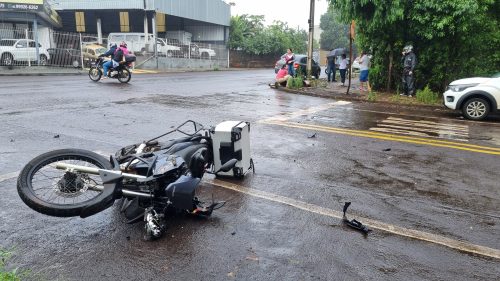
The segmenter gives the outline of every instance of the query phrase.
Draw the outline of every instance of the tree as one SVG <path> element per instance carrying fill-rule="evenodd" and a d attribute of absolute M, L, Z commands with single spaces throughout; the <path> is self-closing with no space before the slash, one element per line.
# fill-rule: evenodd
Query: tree
<path fill-rule="evenodd" d="M 264 16 L 246 15 L 231 17 L 230 28 L 230 36 L 228 44 L 229 48 L 235 50 L 240 50 L 246 53 L 259 55 L 264 54 L 283 54 L 288 48 L 292 48 L 297 53 L 305 52 L 306 48 L 307 34 L 304 30 L 290 29 L 286 23 L 279 21 L 275 21 L 268 27 L 263 26 Z"/>
<path fill-rule="evenodd" d="M 493 0 L 395 0 L 391 1 L 381 0 L 330 0 L 331 5 L 340 12 L 341 20 L 347 22 L 354 18 L 357 25 L 357 41 L 362 47 L 371 51 L 374 56 L 370 73 L 370 79 L 376 89 L 385 85 L 387 89 L 395 87 L 401 72 L 400 63 L 392 65 L 394 61 L 399 62 L 401 48 L 408 43 L 412 43 L 419 59 L 417 70 L 417 81 L 420 87 L 429 84 L 433 89 L 442 91 L 451 80 L 463 77 L 488 74 L 498 70 L 500 63 L 500 55 L 496 47 L 500 45 L 499 16 L 499 1 Z"/>
<path fill-rule="evenodd" d="M 341 22 L 339 14 L 331 5 L 328 9 L 327 13 L 323 14 L 320 19 L 320 27 L 322 30 L 320 37 L 320 48 L 325 50 L 329 50 L 337 48 L 348 48 L 349 44 L 349 25 Z"/>

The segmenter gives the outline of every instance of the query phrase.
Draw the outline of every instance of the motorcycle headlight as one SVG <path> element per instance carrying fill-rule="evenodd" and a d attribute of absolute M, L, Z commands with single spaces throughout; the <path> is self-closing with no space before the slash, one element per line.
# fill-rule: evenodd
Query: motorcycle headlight
<path fill-rule="evenodd" d="M 478 85 L 478 83 L 473 83 L 475 84 L 470 84 L 456 85 L 452 85 L 448 86 L 448 90 L 449 89 L 454 92 L 459 92 L 463 91 L 468 88 L 473 87 Z"/>

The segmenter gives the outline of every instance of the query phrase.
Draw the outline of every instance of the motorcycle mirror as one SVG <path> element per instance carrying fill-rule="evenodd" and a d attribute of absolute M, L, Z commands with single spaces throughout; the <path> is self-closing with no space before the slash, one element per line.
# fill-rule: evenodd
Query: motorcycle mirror
<path fill-rule="evenodd" d="M 233 158 L 233 159 L 230 160 L 223 164 L 220 168 L 216 173 L 221 172 L 227 172 L 231 170 L 231 169 L 235 167 L 235 166 L 238 161 L 238 160 Z"/>

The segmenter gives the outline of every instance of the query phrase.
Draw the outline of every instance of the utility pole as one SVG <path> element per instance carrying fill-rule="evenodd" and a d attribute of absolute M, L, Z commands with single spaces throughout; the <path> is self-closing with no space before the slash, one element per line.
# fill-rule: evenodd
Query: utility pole
<path fill-rule="evenodd" d="M 314 30 L 314 18 L 315 0 L 310 0 L 310 17 L 308 21 L 309 25 L 309 33 L 307 61 L 307 78 L 310 79 L 312 70 L 312 60 L 313 44 L 314 36 L 313 38 Z"/>

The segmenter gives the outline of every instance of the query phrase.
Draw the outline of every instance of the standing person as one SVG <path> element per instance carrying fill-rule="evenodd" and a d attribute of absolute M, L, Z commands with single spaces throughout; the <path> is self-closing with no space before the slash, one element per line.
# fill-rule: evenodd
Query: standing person
<path fill-rule="evenodd" d="M 347 69 L 347 64 L 346 54 L 342 54 L 341 59 L 339 66 L 339 71 L 340 73 L 342 86 L 345 86 L 345 81 Z"/>
<path fill-rule="evenodd" d="M 360 86 L 359 90 L 362 91 L 371 91 L 371 90 L 368 79 L 369 73 L 369 67 L 370 59 L 366 52 L 362 50 L 360 57 L 358 57 L 358 61 L 360 65 Z M 366 87 L 364 88 L 363 86 L 365 83 Z"/>
<path fill-rule="evenodd" d="M 413 96 L 415 92 L 415 83 L 414 70 L 416 66 L 417 62 L 416 56 L 413 52 L 413 45 L 408 45 L 404 47 L 403 52 L 402 62 L 403 66 L 403 74 L 402 78 L 403 86 L 403 93 L 399 94 L 402 96 L 405 95 L 409 97 Z"/>
<path fill-rule="evenodd" d="M 335 56 L 327 56 L 326 60 L 327 64 L 327 74 L 328 74 L 327 78 L 328 82 L 338 82 L 334 79 L 336 78 L 336 71 L 335 60 Z M 332 79 L 330 79 L 332 73 L 333 75 Z"/>
<path fill-rule="evenodd" d="M 285 60 L 285 65 L 287 65 L 288 69 L 288 74 L 292 75 L 290 76 L 295 76 L 295 72 L 293 66 L 295 57 L 293 52 L 291 48 L 289 48 L 288 50 L 287 48 L 287 53 L 286 53 L 284 58 Z"/>

